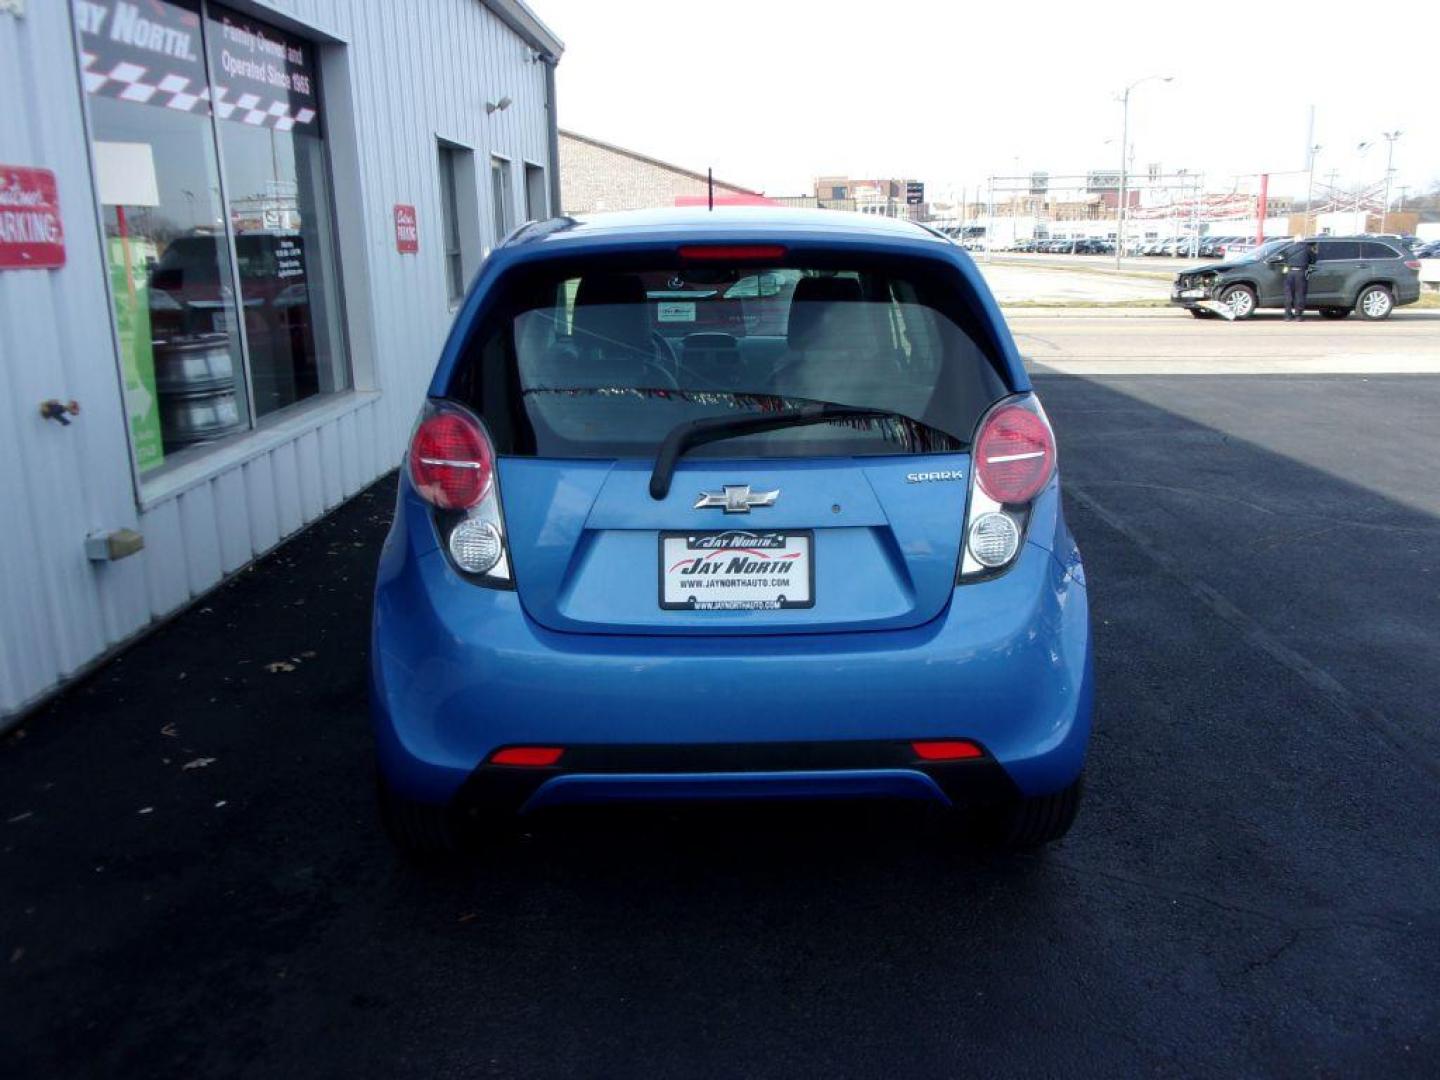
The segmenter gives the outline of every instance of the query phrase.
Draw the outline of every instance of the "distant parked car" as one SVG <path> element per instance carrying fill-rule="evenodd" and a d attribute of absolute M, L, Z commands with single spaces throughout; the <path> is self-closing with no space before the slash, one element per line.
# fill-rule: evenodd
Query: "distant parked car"
<path fill-rule="evenodd" d="M 1341 319 L 1355 311 L 1366 320 L 1386 319 L 1396 306 L 1415 303 L 1420 297 L 1419 259 L 1397 242 L 1375 240 L 1364 237 L 1324 237 L 1310 242 L 1316 244 L 1316 261 L 1310 273 L 1307 310 L 1318 310 L 1323 317 Z M 1247 318 L 1260 308 L 1283 308 L 1284 300 L 1283 252 L 1293 241 L 1287 238 L 1270 241 L 1236 259 L 1183 272 L 1176 277 L 1171 302 L 1187 308 L 1197 317 L 1206 317 L 1214 313 L 1201 305 L 1206 301 L 1217 301 L 1226 306 L 1235 319 Z"/>

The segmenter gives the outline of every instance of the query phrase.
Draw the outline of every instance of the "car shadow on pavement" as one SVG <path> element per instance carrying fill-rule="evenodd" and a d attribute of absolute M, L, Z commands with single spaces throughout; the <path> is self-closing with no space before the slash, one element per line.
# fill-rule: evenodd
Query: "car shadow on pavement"
<path fill-rule="evenodd" d="M 370 589 L 395 485 L 388 477 L 43 708 L 0 748 L 0 1056 L 17 1075 L 852 1075 L 938 1073 L 1429 1074 L 1440 1023 L 1440 906 L 1432 712 L 1440 677 L 1433 635 L 1436 488 L 1423 469 L 1440 436 L 1429 427 L 1440 380 L 1043 378 L 1040 388 L 1059 432 L 1069 514 L 1086 559 L 1095 631 L 1099 712 L 1086 801 L 1072 836 L 1043 855 L 1002 858 L 961 844 L 926 812 L 872 804 L 613 809 L 557 814 L 447 871 L 416 871 L 388 848 L 373 811 L 365 681 Z M 1393 461 L 1391 430 L 1415 435 L 1414 460 Z"/>

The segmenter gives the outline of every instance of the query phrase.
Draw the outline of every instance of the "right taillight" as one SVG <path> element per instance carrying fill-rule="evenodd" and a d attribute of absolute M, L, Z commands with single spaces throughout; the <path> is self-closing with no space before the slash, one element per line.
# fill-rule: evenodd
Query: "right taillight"
<path fill-rule="evenodd" d="M 976 443 L 974 467 L 976 480 L 984 492 L 998 503 L 1013 504 L 1028 502 L 1048 483 L 1054 464 L 1054 441 L 1047 422 L 1041 416 L 1019 404 L 1006 404 L 992 411 L 984 420 Z"/>
<path fill-rule="evenodd" d="M 1413 259 L 1405 260 L 1404 264 L 1407 268 L 1418 271 L 1422 268 L 1420 260 Z"/>
<path fill-rule="evenodd" d="M 994 575 L 1012 563 L 1020 551 L 1033 500 L 1041 493 L 1054 475 L 1056 455 L 1053 433 L 1039 401 L 1032 393 L 1005 400 L 990 410 L 982 420 L 974 443 L 971 488 L 958 581 Z"/>
<path fill-rule="evenodd" d="M 417 494 L 436 509 L 436 524 L 454 566 L 482 583 L 506 586 L 511 580 L 504 533 L 504 520 L 496 479 L 494 448 L 479 419 L 466 408 L 450 401 L 428 401 L 412 436 L 408 457 L 409 476 Z"/>

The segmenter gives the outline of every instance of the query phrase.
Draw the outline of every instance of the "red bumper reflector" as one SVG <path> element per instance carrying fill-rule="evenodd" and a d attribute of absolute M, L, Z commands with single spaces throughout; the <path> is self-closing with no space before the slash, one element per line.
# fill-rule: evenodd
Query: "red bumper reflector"
<path fill-rule="evenodd" d="M 964 740 L 936 740 L 934 741 L 914 741 L 911 745 L 916 755 L 923 760 L 936 761 L 970 759 L 982 757 L 985 752 L 975 743 Z"/>
<path fill-rule="evenodd" d="M 516 746 L 498 750 L 490 756 L 489 763 L 497 765 L 539 767 L 554 766 L 565 752 L 563 748 L 553 747 Z"/>
<path fill-rule="evenodd" d="M 682 259 L 690 261 L 724 261 L 729 262 L 778 260 L 786 254 L 786 248 L 780 245 L 757 244 L 759 245 L 684 245 L 679 248 L 679 254 Z"/>

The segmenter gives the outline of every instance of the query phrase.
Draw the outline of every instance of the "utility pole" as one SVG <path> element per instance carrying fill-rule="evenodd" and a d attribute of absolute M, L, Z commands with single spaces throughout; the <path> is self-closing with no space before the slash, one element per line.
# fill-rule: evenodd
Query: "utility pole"
<path fill-rule="evenodd" d="M 1127 85 L 1120 96 L 1122 112 L 1121 165 L 1117 211 L 1117 236 L 1115 260 L 1116 269 L 1120 269 L 1125 243 L 1125 224 L 1128 178 L 1128 109 L 1131 92 L 1137 86 L 1147 81 L 1156 80 L 1167 82 L 1172 81 L 1172 76 L 1151 75 L 1136 80 Z"/>
<path fill-rule="evenodd" d="M 1130 93 L 1133 86 L 1126 86 L 1122 96 L 1121 171 L 1119 181 L 1117 209 L 1117 237 L 1115 261 L 1116 270 L 1120 270 L 1125 244 L 1125 206 L 1127 195 L 1128 106 Z"/>
<path fill-rule="evenodd" d="M 1387 140 L 1387 163 L 1385 176 L 1384 205 L 1382 213 L 1380 232 L 1387 232 L 1386 220 L 1390 211 L 1390 196 L 1393 173 L 1393 154 L 1395 142 L 1404 133 L 1398 129 L 1390 132 L 1382 132 L 1383 137 Z"/>
<path fill-rule="evenodd" d="M 1306 237 L 1314 236 L 1318 225 L 1318 217 L 1313 214 L 1313 189 L 1315 162 L 1316 157 L 1321 147 L 1318 143 L 1309 147 L 1308 158 L 1308 171 L 1306 205 L 1306 227 L 1304 233 Z"/>

